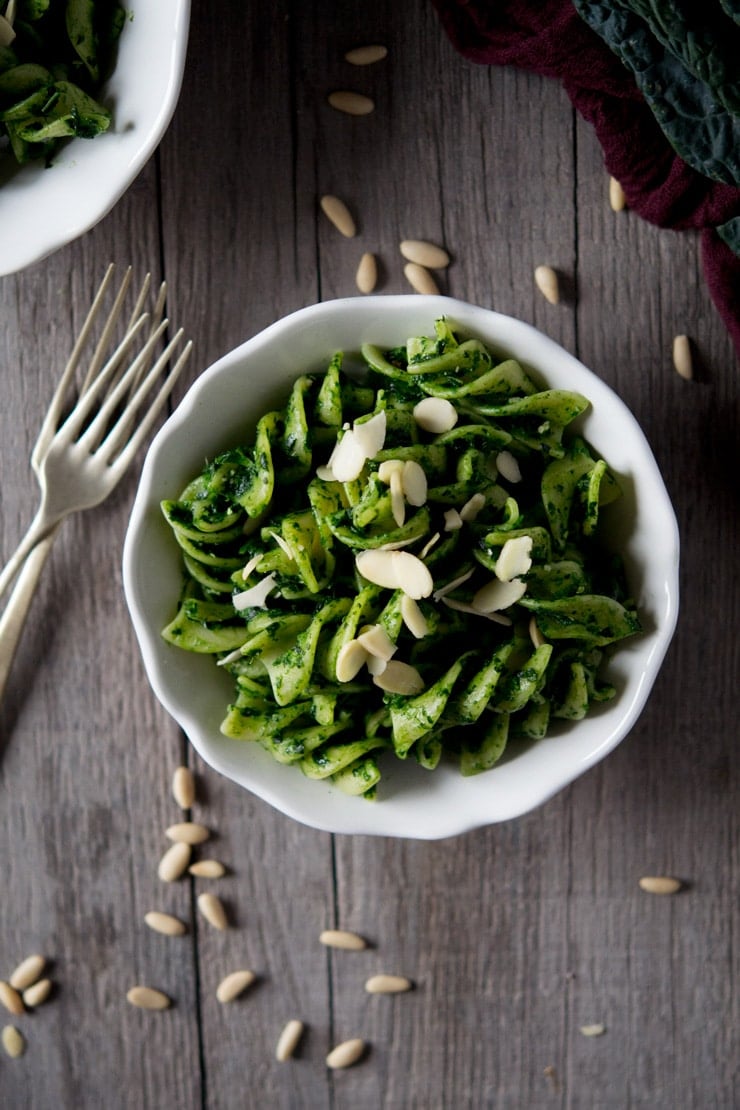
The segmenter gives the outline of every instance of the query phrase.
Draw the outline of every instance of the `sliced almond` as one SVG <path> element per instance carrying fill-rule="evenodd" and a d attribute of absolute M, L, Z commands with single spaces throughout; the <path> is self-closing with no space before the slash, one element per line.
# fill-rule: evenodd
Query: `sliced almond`
<path fill-rule="evenodd" d="M 498 612 L 484 612 L 479 609 L 475 608 L 469 603 L 458 601 L 449 597 L 442 597 L 442 604 L 454 610 L 487 619 L 505 626 L 509 626 L 513 623 L 510 618 Z"/>
<path fill-rule="evenodd" d="M 372 113 L 375 107 L 374 102 L 370 97 L 350 90 L 338 90 L 328 94 L 328 102 L 334 109 L 353 116 L 363 116 Z"/>
<path fill-rule="evenodd" d="M 427 566 L 416 556 L 404 550 L 390 553 L 396 565 L 396 579 L 398 586 L 406 594 L 416 600 L 430 596 L 433 590 L 433 578 Z"/>
<path fill-rule="evenodd" d="M 373 682 L 387 692 L 410 696 L 420 693 L 424 688 L 424 682 L 416 668 L 393 658 L 387 664 L 383 672 L 373 677 Z"/>
<path fill-rule="evenodd" d="M 587 1037 L 594 1037 L 603 1035 L 605 1032 L 605 1026 L 600 1023 L 586 1025 L 580 1026 L 580 1030 L 581 1034 Z"/>
<path fill-rule="evenodd" d="M 345 930 L 339 930 L 329 929 L 321 932 L 319 936 L 320 943 L 326 946 L 348 950 L 358 951 L 367 948 L 367 941 L 357 933 Z"/>
<path fill-rule="evenodd" d="M 170 840 L 191 845 L 197 845 L 202 843 L 209 839 L 210 835 L 210 830 L 203 825 L 195 822 L 181 822 L 168 827 L 165 834 Z"/>
<path fill-rule="evenodd" d="M 368 459 L 372 459 L 383 448 L 387 429 L 387 420 L 385 411 L 381 410 L 366 420 L 355 421 L 353 427 L 353 433 L 357 443 Z"/>
<path fill-rule="evenodd" d="M 39 980 L 24 990 L 22 996 L 24 1004 L 29 1008 L 33 1009 L 44 1003 L 50 994 L 52 989 L 52 981 L 48 978 L 44 978 Z"/>
<path fill-rule="evenodd" d="M 359 477 L 368 456 L 358 440 L 354 431 L 350 429 L 345 432 L 338 444 L 330 464 L 335 480 L 341 482 L 353 481 Z"/>
<path fill-rule="evenodd" d="M 345 53 L 345 60 L 354 65 L 359 66 L 364 66 L 373 64 L 384 59 L 389 54 L 386 46 L 379 44 L 370 44 L 354 48 Z"/>
<path fill-rule="evenodd" d="M 237 593 L 232 596 L 232 603 L 235 609 L 240 612 L 248 608 L 266 608 L 266 600 L 268 596 L 277 585 L 275 574 L 271 573 L 248 589 Z"/>
<path fill-rule="evenodd" d="M 517 483 L 521 481 L 521 472 L 518 461 L 512 453 L 505 450 L 498 454 L 495 461 L 498 473 L 507 481 L 513 484 Z"/>
<path fill-rule="evenodd" d="M 420 639 L 427 635 L 429 629 L 427 620 L 417 602 L 405 593 L 401 599 L 400 607 L 403 620 L 406 626 L 415 638 Z"/>
<path fill-rule="evenodd" d="M 532 549 L 532 536 L 525 535 L 506 540 L 496 561 L 495 568 L 496 577 L 503 582 L 509 582 L 527 573 L 532 565 L 531 553 Z"/>
<path fill-rule="evenodd" d="M 447 398 L 433 397 L 425 397 L 413 407 L 413 417 L 418 426 L 432 434 L 439 434 L 451 430 L 458 421 L 458 413 L 454 405 Z"/>
<path fill-rule="evenodd" d="M 470 579 L 474 572 L 473 567 L 436 590 L 433 592 L 433 600 L 438 601 L 456 589 Z"/>
<path fill-rule="evenodd" d="M 186 930 L 185 924 L 178 918 L 170 914 L 158 911 L 151 911 L 146 913 L 144 919 L 146 924 L 154 931 L 167 936 L 180 936 L 185 934 Z"/>
<path fill-rule="evenodd" d="M 436 281 L 432 275 L 425 267 L 413 262 L 407 262 L 404 268 L 404 274 L 408 282 L 417 293 L 425 295 L 439 295 L 439 288 Z"/>
<path fill-rule="evenodd" d="M 378 276 L 377 260 L 374 254 L 369 252 L 364 252 L 361 257 L 357 269 L 355 277 L 356 286 L 361 293 L 368 294 L 372 293 L 377 284 Z"/>
<path fill-rule="evenodd" d="M 10 1013 L 17 1016 L 24 1013 L 24 1006 L 21 996 L 18 991 L 5 981 L 0 981 L 0 1004 Z"/>
<path fill-rule="evenodd" d="M 366 664 L 368 673 L 372 676 L 381 675 L 386 668 L 388 661 L 383 659 L 378 656 L 368 655 Z"/>
<path fill-rule="evenodd" d="M 336 664 L 336 677 L 338 682 L 343 683 L 351 681 L 356 676 L 367 661 L 367 651 L 358 639 L 353 639 L 343 644 L 337 655 Z"/>
<path fill-rule="evenodd" d="M 436 532 L 430 538 L 419 553 L 419 558 L 423 559 L 428 555 L 431 550 L 441 538 L 440 533 Z"/>
<path fill-rule="evenodd" d="M 4 15 L 0 15 L 0 46 L 9 46 L 14 40 L 16 36 L 16 33 L 8 19 Z"/>
<path fill-rule="evenodd" d="M 468 524 L 476 518 L 485 505 L 486 499 L 482 493 L 478 492 L 471 496 L 468 500 L 462 507 L 459 514 L 462 521 Z"/>
<path fill-rule="evenodd" d="M 291 563 L 294 560 L 294 554 L 286 540 L 278 533 L 273 530 L 269 534 Z"/>
<path fill-rule="evenodd" d="M 659 895 L 669 895 L 677 893 L 681 888 L 681 882 L 677 879 L 665 876 L 647 876 L 639 879 L 639 885 L 642 890 L 649 893 Z"/>
<path fill-rule="evenodd" d="M 147 986 L 140 985 L 132 988 L 128 991 L 126 996 L 129 1003 L 139 1008 L 156 1011 L 160 1011 L 168 1008 L 171 1004 L 170 998 L 163 992 Z"/>
<path fill-rule="evenodd" d="M 399 246 L 402 256 L 410 262 L 429 269 L 444 269 L 450 264 L 450 256 L 446 250 L 428 241 L 413 239 L 402 240 Z"/>
<path fill-rule="evenodd" d="M 204 859 L 193 863 L 188 869 L 189 873 L 197 877 L 217 879 L 223 877 L 226 871 L 225 867 L 220 861 L 213 859 Z"/>
<path fill-rule="evenodd" d="M 9 985 L 20 992 L 30 986 L 38 980 L 43 972 L 46 962 L 44 957 L 38 954 L 34 954 L 25 958 L 14 970 L 9 979 Z"/>
<path fill-rule="evenodd" d="M 358 572 L 368 581 L 381 587 L 394 589 L 398 587 L 396 564 L 394 556 L 397 552 L 381 549 L 368 549 L 358 553 L 355 560 Z"/>
<path fill-rule="evenodd" d="M 334 481 L 335 479 L 332 469 L 327 465 L 319 465 L 316 469 L 316 476 L 323 481 Z"/>
<path fill-rule="evenodd" d="M 395 470 L 391 473 L 390 480 L 391 506 L 394 521 L 399 528 L 403 526 L 405 519 L 405 511 L 406 505 L 404 497 L 402 481 L 402 471 Z"/>
<path fill-rule="evenodd" d="M 533 645 L 536 649 L 544 645 L 546 641 L 541 632 L 537 624 L 535 616 L 532 616 L 529 622 L 528 629 L 531 641 Z"/>
<path fill-rule="evenodd" d="M 173 775 L 172 784 L 172 793 L 175 801 L 180 808 L 184 810 L 189 810 L 193 805 L 195 798 L 195 780 L 192 772 L 187 766 L 181 766 L 176 769 Z"/>
<path fill-rule="evenodd" d="M 409 504 L 415 507 L 423 506 L 427 501 L 428 486 L 426 474 L 421 465 L 414 460 L 405 460 L 401 474 L 401 482 L 403 494 Z"/>
<path fill-rule="evenodd" d="M 334 1069 L 339 1069 L 348 1067 L 356 1063 L 364 1054 L 366 1047 L 365 1042 L 359 1038 L 354 1038 L 341 1043 L 334 1048 L 326 1057 L 326 1063 L 329 1068 Z"/>
<path fill-rule="evenodd" d="M 398 649 L 382 626 L 376 624 L 360 634 L 357 639 L 368 653 L 385 661 L 389 661 Z"/>
<path fill-rule="evenodd" d="M 292 1019 L 286 1024 L 281 1033 L 277 1043 L 275 1054 L 277 1060 L 281 1062 L 285 1062 L 293 1056 L 299 1044 L 304 1032 L 304 1023 L 296 1019 Z"/>
<path fill-rule="evenodd" d="M 672 356 L 674 367 L 679 375 L 685 380 L 692 380 L 693 376 L 693 360 L 690 341 L 687 335 L 678 335 L 673 339 L 672 352 Z"/>
<path fill-rule="evenodd" d="M 176 842 L 163 854 L 158 867 L 158 877 L 164 882 L 173 882 L 180 878 L 186 871 L 190 862 L 192 851 L 190 844 L 183 842 Z"/>
<path fill-rule="evenodd" d="M 215 928 L 219 930 L 225 930 L 228 926 L 228 920 L 224 906 L 220 899 L 215 895 L 211 893 L 203 893 L 198 895 L 197 902 L 198 908 L 205 919 Z"/>
<path fill-rule="evenodd" d="M 256 976 L 251 970 L 243 969 L 232 972 L 223 978 L 216 989 L 216 997 L 219 1002 L 225 1004 L 234 1000 L 256 981 Z"/>
<path fill-rule="evenodd" d="M 18 1058 L 25 1052 L 26 1042 L 21 1032 L 13 1026 L 5 1026 L 2 1030 L 0 1037 L 4 1049 L 7 1055 L 12 1058 Z"/>
<path fill-rule="evenodd" d="M 536 266 L 534 273 L 535 284 L 548 302 L 554 305 L 558 303 L 560 298 L 559 287 L 559 281 L 556 272 L 552 267 L 545 265 Z"/>
<path fill-rule="evenodd" d="M 356 227 L 355 222 L 346 204 L 339 197 L 332 195 L 323 195 L 320 200 L 320 207 L 334 227 L 344 236 L 348 238 L 354 237 L 356 233 Z"/>
<path fill-rule="evenodd" d="M 390 484 L 391 477 L 394 472 L 402 472 L 405 464 L 403 460 L 397 459 L 389 459 L 381 461 L 377 472 L 379 480 L 386 484 Z"/>
<path fill-rule="evenodd" d="M 400 993 L 410 991 L 413 985 L 410 979 L 403 976 L 388 974 L 378 974 L 368 979 L 365 984 L 365 989 L 368 993 L 375 994 L 379 994 Z"/>
<path fill-rule="evenodd" d="M 264 553 L 260 552 L 249 559 L 242 571 L 242 576 L 245 581 L 249 578 L 262 558 Z"/>
<path fill-rule="evenodd" d="M 526 593 L 526 584 L 518 579 L 504 582 L 496 578 L 477 591 L 472 601 L 472 606 L 476 611 L 487 614 L 504 610 L 517 602 Z"/>
<path fill-rule="evenodd" d="M 613 211 L 618 212 L 624 210 L 626 206 L 626 197 L 623 188 L 618 180 L 612 176 L 609 177 L 609 203 Z"/>
<path fill-rule="evenodd" d="M 445 523 L 444 528 L 445 531 L 454 531 L 462 528 L 463 522 L 462 518 L 457 509 L 452 508 L 444 512 L 444 519 Z"/>

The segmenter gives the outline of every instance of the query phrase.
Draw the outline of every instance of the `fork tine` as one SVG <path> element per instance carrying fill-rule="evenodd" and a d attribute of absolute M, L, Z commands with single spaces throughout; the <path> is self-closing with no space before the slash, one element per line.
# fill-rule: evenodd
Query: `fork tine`
<path fill-rule="evenodd" d="M 64 433 L 69 440 L 79 433 L 98 401 L 99 395 L 104 387 L 109 386 L 108 398 L 117 391 L 118 385 L 110 389 L 110 380 L 129 350 L 133 342 L 148 320 L 148 316 L 144 314 L 139 319 L 132 330 L 126 334 L 108 361 L 102 368 L 95 380 L 91 382 L 84 394 L 80 395 L 77 403 L 57 432 L 58 435 Z"/>
<path fill-rule="evenodd" d="M 123 449 L 115 460 L 111 463 L 112 467 L 122 472 L 128 466 L 152 427 L 175 384 L 192 351 L 193 341 L 189 340 L 164 381 L 158 393 L 150 405 L 148 411 Z M 164 364 L 165 359 L 169 358 L 170 350 L 173 346 L 182 337 L 182 329 L 180 329 L 153 369 L 159 371 Z"/>
<path fill-rule="evenodd" d="M 94 450 L 96 445 L 103 439 L 108 424 L 116 409 L 123 401 L 126 393 L 130 390 L 132 382 L 138 379 L 142 368 L 148 365 L 152 352 L 168 325 L 166 318 L 147 339 L 143 346 L 131 363 L 109 391 L 87 427 L 79 437 L 78 443 L 89 451 Z M 82 420 L 78 420 L 69 428 L 74 434 L 79 431 L 84 420 L 84 415 Z M 87 394 L 79 408 L 92 407 L 83 403 L 87 400 Z M 148 318 L 143 315 L 138 322 L 142 324 Z M 101 373 L 100 378 L 105 374 L 105 368 Z M 97 381 L 92 388 L 97 389 Z"/>
<path fill-rule="evenodd" d="M 124 272 L 124 276 L 95 349 L 85 377 L 80 390 L 80 396 L 86 392 L 97 375 L 105 360 L 105 353 L 111 342 L 114 329 L 117 325 L 131 280 L 132 272 L 132 267 L 128 266 Z"/>
<path fill-rule="evenodd" d="M 67 389 L 76 371 L 81 353 L 87 341 L 101 304 L 115 271 L 115 263 L 110 263 L 98 289 L 57 386 L 45 416 L 31 456 L 33 465 L 37 466 L 41 458 L 47 449 L 57 427 L 61 415 Z"/>

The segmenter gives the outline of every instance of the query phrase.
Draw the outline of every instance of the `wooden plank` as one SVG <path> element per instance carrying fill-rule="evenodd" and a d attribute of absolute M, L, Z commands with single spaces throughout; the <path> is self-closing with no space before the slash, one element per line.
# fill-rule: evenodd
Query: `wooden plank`
<path fill-rule="evenodd" d="M 196 348 L 190 376 L 280 316 L 318 299 L 319 288 L 314 239 L 313 149 L 295 78 L 302 65 L 288 4 L 270 5 L 238 11 L 224 3 L 193 10 L 189 62 L 177 116 L 162 148 L 163 244 L 174 315 L 190 321 Z M 198 965 L 207 1107 L 239 1107 L 252 1097 L 257 1105 L 313 1110 L 328 1105 L 329 1091 L 324 1063 L 330 1007 L 326 954 L 316 940 L 332 904 L 331 839 L 281 816 L 263 802 L 215 774 L 206 775 L 209 813 L 219 834 L 213 850 L 229 867 L 230 875 L 216 885 L 198 881 L 196 891 L 211 888 L 223 891 L 233 926 L 222 935 L 197 918 Z M 244 997 L 225 1007 L 216 1000 L 215 988 L 226 972 L 246 965 L 258 974 L 258 982 Z M 277 1063 L 274 1049 L 284 1024 L 295 1017 L 308 1026 L 296 1060 Z M 193 179 L 181 169 L 190 163 L 208 168 L 207 187 L 193 195 Z M 308 143 L 302 162 L 295 161 L 294 136 L 300 126 Z M 217 111 L 202 112 L 202 104 L 213 104 L 214 73 L 221 89 L 233 93 L 219 98 Z"/>
<path fill-rule="evenodd" d="M 29 1043 L 23 1059 L 3 1062 L 3 1104 L 10 1106 L 200 1106 L 193 936 L 171 941 L 150 931 L 142 920 L 148 910 L 161 907 L 190 920 L 190 895 L 186 884 L 165 889 L 155 871 L 166 842 L 162 831 L 176 816 L 168 785 L 170 772 L 180 759 L 181 739 L 145 690 L 143 675 L 121 592 L 120 551 L 135 479 L 131 476 L 102 507 L 66 522 L 45 569 L 2 706 L 2 796 L 0 836 L 7 880 L 0 951 L 0 975 L 7 975 L 28 952 L 40 951 L 48 957 L 56 991 L 38 1013 L 13 1019 Z M 139 281 L 157 254 L 155 174 L 152 164 L 112 215 L 81 241 L 0 285 L 6 365 L 0 436 L 3 446 L 3 550 L 9 552 L 32 516 L 37 494 L 28 459 L 41 419 L 108 260 L 134 263 Z M 176 1004 L 165 1014 L 144 1013 L 127 1004 L 126 991 L 139 981 L 164 989 Z"/>

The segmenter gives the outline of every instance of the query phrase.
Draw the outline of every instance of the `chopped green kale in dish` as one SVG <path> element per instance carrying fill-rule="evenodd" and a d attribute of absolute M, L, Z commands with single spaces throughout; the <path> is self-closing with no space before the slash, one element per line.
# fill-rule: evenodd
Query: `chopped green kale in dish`
<path fill-rule="evenodd" d="M 223 451 L 162 510 L 182 551 L 186 579 L 177 613 L 162 633 L 167 642 L 192 652 L 211 654 L 234 679 L 235 695 L 220 728 L 231 739 L 259 742 L 280 764 L 295 764 L 308 778 L 327 779 L 351 794 L 374 797 L 384 751 L 433 770 L 444 756 L 457 759 L 464 776 L 493 768 L 510 742 L 542 739 L 556 720 L 576 721 L 617 691 L 600 676 L 605 648 L 641 630 L 617 555 L 606 553 L 601 541 L 602 511 L 621 494 L 616 478 L 571 424 L 589 406 L 585 396 L 566 390 L 540 388 L 515 359 L 498 360 L 478 339 L 459 339 L 450 323 L 441 319 L 433 337 L 415 337 L 396 349 L 362 346 L 362 374 L 348 373 L 343 353 L 334 354 L 325 373 L 300 375 L 284 408 L 261 416 L 252 444 Z"/>

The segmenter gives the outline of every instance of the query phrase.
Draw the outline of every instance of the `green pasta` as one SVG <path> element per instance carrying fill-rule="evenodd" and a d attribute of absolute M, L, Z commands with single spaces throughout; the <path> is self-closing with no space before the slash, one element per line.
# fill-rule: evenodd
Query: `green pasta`
<path fill-rule="evenodd" d="M 163 511 L 181 549 L 186 577 L 177 613 L 162 633 L 167 642 L 189 651 L 212 655 L 233 676 L 235 693 L 220 728 L 228 738 L 259 743 L 277 760 L 353 795 L 375 797 L 383 758 L 414 759 L 427 771 L 452 757 L 466 776 L 493 768 L 510 744 L 543 738 L 554 721 L 579 721 L 592 706 L 617 694 L 600 676 L 605 648 L 641 630 L 617 554 L 607 554 L 599 540 L 602 509 L 621 495 L 608 466 L 569 425 L 589 406 L 586 398 L 568 390 L 542 389 L 513 358 L 498 362 L 479 339 L 458 339 L 452 326 L 441 318 L 432 337 L 414 337 L 391 351 L 365 344 L 361 352 L 362 372 L 345 372 L 343 352 L 334 353 L 325 372 L 298 377 L 284 408 L 261 416 L 252 444 L 222 452 Z"/>

